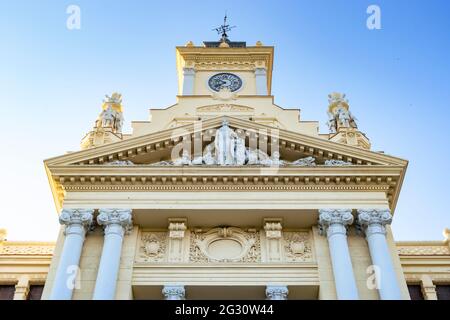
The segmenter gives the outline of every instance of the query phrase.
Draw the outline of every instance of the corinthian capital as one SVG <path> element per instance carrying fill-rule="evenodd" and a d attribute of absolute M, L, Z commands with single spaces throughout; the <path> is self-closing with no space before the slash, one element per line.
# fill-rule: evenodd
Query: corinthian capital
<path fill-rule="evenodd" d="M 111 226 L 120 226 L 125 229 L 131 228 L 132 224 L 132 209 L 100 209 L 97 217 L 97 221 L 99 225 L 103 225 L 106 229 Z"/>
<path fill-rule="evenodd" d="M 63 209 L 59 217 L 60 224 L 67 226 L 63 234 L 67 235 L 72 233 L 84 235 L 87 229 L 91 227 L 93 219 L 93 215 L 94 209 Z"/>
<path fill-rule="evenodd" d="M 92 222 L 94 209 L 63 209 L 59 217 L 59 220 L 60 224 L 68 226 L 68 225 L 77 224 L 81 225 L 86 226 L 90 225 Z"/>
<path fill-rule="evenodd" d="M 358 209 L 358 219 L 357 223 L 360 228 L 367 233 L 385 233 L 385 225 L 392 223 L 392 216 L 389 209 Z"/>
<path fill-rule="evenodd" d="M 274 286 L 270 285 L 266 287 L 266 297 L 270 300 L 287 300 L 287 297 L 289 292 L 287 286 Z"/>
<path fill-rule="evenodd" d="M 162 290 L 162 294 L 163 294 L 166 300 L 184 300 L 185 298 L 185 289 L 183 285 L 166 285 Z"/>
<path fill-rule="evenodd" d="M 353 217 L 351 209 L 319 209 L 319 230 L 322 235 L 330 234 L 329 230 L 332 230 L 334 234 L 338 232 L 341 233 L 346 233 L 346 227 L 353 223 Z"/>

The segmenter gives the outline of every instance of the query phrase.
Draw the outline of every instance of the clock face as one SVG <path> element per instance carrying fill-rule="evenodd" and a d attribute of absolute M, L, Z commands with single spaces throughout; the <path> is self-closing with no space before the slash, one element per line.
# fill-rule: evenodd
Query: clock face
<path fill-rule="evenodd" d="M 229 73 L 220 73 L 215 75 L 214 75 L 209 79 L 208 84 L 211 89 L 217 92 L 221 90 L 223 88 L 227 88 L 232 92 L 234 92 L 238 90 L 242 87 L 242 82 L 241 78 L 236 75 Z"/>

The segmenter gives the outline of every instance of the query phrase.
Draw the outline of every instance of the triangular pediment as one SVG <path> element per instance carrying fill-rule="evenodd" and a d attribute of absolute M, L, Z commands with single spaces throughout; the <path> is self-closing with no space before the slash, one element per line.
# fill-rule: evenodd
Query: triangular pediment
<path fill-rule="evenodd" d="M 87 165 L 98 165 L 131 162 L 136 165 L 146 165 L 153 164 L 173 158 L 171 149 L 185 142 L 190 141 L 193 154 L 196 141 L 201 140 L 201 147 L 197 146 L 201 150 L 209 143 L 213 142 L 216 130 L 222 126 L 222 121 L 226 119 L 230 128 L 245 136 L 247 148 L 256 148 L 269 152 L 271 147 L 276 146 L 280 153 L 281 160 L 292 162 L 305 157 L 314 157 L 317 165 L 325 165 L 325 163 L 342 163 L 352 165 L 378 165 L 407 166 L 407 161 L 402 159 L 363 149 L 325 140 L 320 138 L 292 132 L 267 126 L 250 121 L 227 116 L 214 117 L 197 124 L 192 124 L 145 135 L 91 149 L 84 150 L 49 159 L 44 162 L 48 166 Z M 260 148 L 264 143 L 265 147 Z"/>
<path fill-rule="evenodd" d="M 49 159 L 44 162 L 56 205 L 60 209 L 67 192 L 86 191 L 90 192 L 117 191 L 178 191 L 239 190 L 278 191 L 295 190 L 320 191 L 367 191 L 385 192 L 391 209 L 394 210 L 407 165 L 406 160 L 301 134 L 275 128 L 242 119 L 223 116 L 206 120 L 199 124 L 192 124 L 145 135 Z M 245 145 L 245 153 L 248 157 L 244 164 L 239 165 L 207 164 L 203 157 L 199 162 L 194 163 L 195 151 L 188 164 L 172 160 L 175 147 L 182 153 L 184 143 L 189 143 L 193 150 L 196 141 L 200 141 L 200 156 L 207 145 L 214 143 L 216 132 L 224 127 L 223 120 L 231 131 L 238 133 Z M 282 164 L 266 168 L 267 163 L 250 163 L 248 154 L 251 148 L 265 143 L 272 148 L 273 142 L 277 146 Z M 270 148 L 265 155 L 271 160 L 274 153 Z"/>

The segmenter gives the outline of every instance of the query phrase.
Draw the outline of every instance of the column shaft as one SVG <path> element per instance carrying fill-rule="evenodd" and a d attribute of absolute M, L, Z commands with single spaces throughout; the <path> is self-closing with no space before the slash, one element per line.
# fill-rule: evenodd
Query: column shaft
<path fill-rule="evenodd" d="M 350 210 L 319 210 L 320 214 L 319 222 L 323 231 L 327 235 L 334 276 L 337 298 L 340 300 L 355 300 L 359 299 L 358 292 L 354 275 L 346 234 L 346 225 L 353 223 L 353 217 Z"/>
<path fill-rule="evenodd" d="M 64 209 L 60 216 L 60 223 L 66 225 L 64 243 L 58 265 L 54 282 L 49 300 L 70 300 L 72 297 L 73 291 L 78 273 L 80 258 L 87 228 L 92 224 L 92 216 L 93 210 L 86 210 L 78 209 L 68 210 Z"/>
<path fill-rule="evenodd" d="M 358 210 L 358 222 L 365 232 L 373 265 L 378 269 L 376 276 L 380 298 L 383 300 L 398 300 L 402 299 L 401 292 L 397 277 L 386 238 L 385 224 L 390 224 L 392 217 L 389 210 L 383 210 Z"/>
<path fill-rule="evenodd" d="M 125 231 L 131 224 L 131 210 L 107 209 L 102 209 L 97 219 L 100 225 L 105 225 L 105 235 L 101 258 L 93 296 L 93 300 L 113 300 L 115 297 L 117 281 L 119 270 L 123 239 Z"/>

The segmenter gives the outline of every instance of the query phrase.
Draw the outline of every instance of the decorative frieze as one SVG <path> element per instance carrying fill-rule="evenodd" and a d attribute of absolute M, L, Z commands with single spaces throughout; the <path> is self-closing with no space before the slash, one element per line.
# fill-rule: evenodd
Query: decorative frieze
<path fill-rule="evenodd" d="M 171 263 L 175 262 L 182 263 L 204 264 L 213 263 L 302 263 L 314 261 L 313 246 L 310 232 L 306 230 L 295 230 L 283 231 L 281 221 L 273 218 L 264 220 L 264 227 L 260 230 L 252 228 L 222 227 L 202 229 L 198 228 L 188 230 L 185 222 L 180 222 L 181 219 L 170 219 L 168 230 L 164 231 L 159 230 L 151 231 L 147 230 L 141 231 L 136 261 L 138 263 Z"/>
<path fill-rule="evenodd" d="M 52 255 L 54 251 L 55 243 L 33 243 L 7 242 L 0 247 L 0 255 Z"/>
<path fill-rule="evenodd" d="M 191 232 L 189 261 L 195 263 L 222 262 L 245 262 L 249 263 L 261 261 L 261 255 L 260 236 L 259 231 L 252 229 L 245 231 L 239 228 L 231 227 L 225 227 L 221 228 L 215 228 L 205 232 L 197 231 Z"/>
<path fill-rule="evenodd" d="M 287 262 L 309 262 L 313 261 L 313 252 L 312 245 L 309 232 L 287 232 L 283 232 L 283 236 L 285 260 Z"/>
<path fill-rule="evenodd" d="M 397 246 L 398 253 L 401 255 L 414 255 L 418 256 L 429 255 L 450 255 L 450 249 L 449 247 L 444 245 L 440 246 L 436 245 L 432 245 L 430 246 Z"/>
<path fill-rule="evenodd" d="M 137 261 L 142 262 L 163 262 L 165 258 L 166 250 L 166 246 L 167 232 L 143 232 L 141 236 L 141 243 L 138 254 Z"/>

